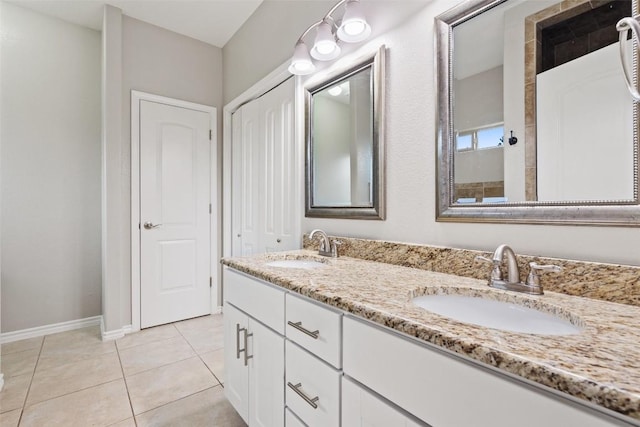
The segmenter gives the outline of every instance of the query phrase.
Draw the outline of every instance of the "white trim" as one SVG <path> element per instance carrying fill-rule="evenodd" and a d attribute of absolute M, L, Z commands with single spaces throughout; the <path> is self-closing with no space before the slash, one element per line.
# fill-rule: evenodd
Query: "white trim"
<path fill-rule="evenodd" d="M 4 374 L 0 373 L 0 393 L 3 389 L 4 385 Z"/>
<path fill-rule="evenodd" d="M 95 316 L 86 318 L 63 322 L 47 325 L 10 332 L 0 334 L 0 344 L 4 344 L 25 339 L 43 336 L 61 332 L 64 332 L 82 328 L 101 325 L 102 321 L 102 316 Z"/>
<path fill-rule="evenodd" d="M 127 334 L 132 332 L 133 330 L 131 325 L 127 325 L 119 329 L 114 330 L 110 331 L 104 331 L 104 322 L 101 325 L 101 335 L 102 341 L 109 341 L 121 338 Z"/>
<path fill-rule="evenodd" d="M 231 257 L 232 235 L 232 203 L 231 194 L 232 172 L 231 168 L 232 162 L 232 114 L 244 104 L 259 97 L 280 84 L 289 78 L 292 74 L 287 70 L 290 64 L 290 60 L 288 60 L 226 105 L 223 109 L 223 181 L 224 185 L 223 190 L 223 222 L 222 226 L 223 240 L 222 252 L 224 257 Z M 299 76 L 293 76 L 296 80 L 296 87 L 298 86 Z M 300 223 L 298 222 L 296 228 L 299 234 Z M 220 297 L 218 301 L 220 306 L 222 306 L 222 298 Z M 221 279 L 221 269 L 219 274 Z M 219 292 L 223 291 L 220 287 Z"/>
<path fill-rule="evenodd" d="M 139 120 L 140 112 L 140 102 L 143 100 L 210 113 L 210 127 L 212 131 L 210 177 L 210 202 L 212 206 L 210 233 L 210 274 L 217 269 L 218 259 L 217 239 L 213 238 L 217 230 L 217 205 L 217 119 L 216 115 L 217 109 L 214 107 L 132 90 L 131 95 L 131 262 L 131 300 L 132 318 L 131 332 L 140 330 L 140 232 L 139 228 L 140 208 L 139 204 L 140 196 L 140 160 L 139 156 L 140 138 Z M 218 304 L 218 283 L 211 291 L 211 312 Z M 108 334 L 116 333 L 117 330 L 106 332 Z"/>

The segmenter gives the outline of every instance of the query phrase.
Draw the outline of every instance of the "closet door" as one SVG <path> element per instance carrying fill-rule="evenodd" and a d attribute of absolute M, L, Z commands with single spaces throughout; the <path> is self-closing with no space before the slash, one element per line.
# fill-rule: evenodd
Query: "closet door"
<path fill-rule="evenodd" d="M 297 185 L 296 160 L 294 130 L 294 79 L 291 78 L 260 98 L 261 110 L 261 128 L 264 144 L 263 176 L 262 185 L 264 189 L 263 221 L 261 221 L 263 242 L 263 251 L 278 251 L 295 249 L 299 248 L 299 238 L 296 225 L 299 220 L 298 214 Z"/>
<path fill-rule="evenodd" d="M 262 227 L 259 223 L 261 218 L 260 169 L 262 162 L 262 144 L 260 140 L 260 109 L 259 102 L 253 101 L 243 106 L 235 112 L 232 119 L 233 133 L 232 173 L 233 235 L 233 256 L 244 256 L 261 252 L 262 241 L 260 231 Z"/>
<path fill-rule="evenodd" d="M 233 256 L 241 256 L 265 252 L 298 249 L 300 245 L 299 191 L 300 187 L 294 129 L 294 80 L 290 79 L 257 99 L 246 104 L 234 113 L 232 119 L 232 204 Z"/>

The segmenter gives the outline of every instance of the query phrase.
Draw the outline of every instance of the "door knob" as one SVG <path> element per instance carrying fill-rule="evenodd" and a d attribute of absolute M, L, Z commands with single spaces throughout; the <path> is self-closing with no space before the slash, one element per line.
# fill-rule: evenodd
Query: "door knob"
<path fill-rule="evenodd" d="M 145 222 L 143 225 L 145 229 L 149 230 L 155 228 L 159 227 L 163 224 L 154 224 L 150 222 Z"/>

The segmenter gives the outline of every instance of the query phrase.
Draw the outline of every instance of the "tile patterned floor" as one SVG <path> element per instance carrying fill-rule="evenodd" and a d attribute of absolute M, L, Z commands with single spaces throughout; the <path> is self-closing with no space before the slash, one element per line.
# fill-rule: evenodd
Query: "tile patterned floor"
<path fill-rule="evenodd" d="M 55 426 L 73 427 L 98 426 L 128 427 L 143 426 L 183 426 L 187 427 L 212 426 L 231 427 L 246 426 L 224 397 L 222 384 L 224 368 L 222 315 L 212 315 L 142 330 L 115 341 L 101 342 L 99 327 L 93 327 L 5 344 L 1 346 L 2 367 L 5 377 L 5 386 L 0 395 L 0 427 Z"/>

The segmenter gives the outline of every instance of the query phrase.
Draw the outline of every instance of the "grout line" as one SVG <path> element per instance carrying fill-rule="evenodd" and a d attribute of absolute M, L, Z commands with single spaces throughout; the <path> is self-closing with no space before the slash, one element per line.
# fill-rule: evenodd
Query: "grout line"
<path fill-rule="evenodd" d="M 119 351 L 120 350 L 126 350 L 144 345 L 150 344 L 158 342 L 176 338 L 176 337 L 163 338 L 155 339 L 151 341 L 129 346 L 125 348 L 118 348 L 118 341 L 119 341 L 126 337 L 130 337 L 135 336 L 135 334 L 143 333 L 146 331 L 150 331 L 155 328 L 159 328 L 165 326 L 169 326 L 169 325 L 173 326 L 176 331 L 180 334 L 180 332 L 177 327 L 173 324 L 168 324 L 160 325 L 150 328 L 134 332 L 134 333 L 126 335 L 123 337 L 114 340 Z"/>
<path fill-rule="evenodd" d="M 28 399 L 30 391 L 35 375 L 37 368 L 43 349 L 46 336 L 44 336 L 40 345 L 37 359 L 32 373 L 30 382 L 22 404 L 20 416 L 18 422 L 18 426 L 21 424 L 23 415 L 24 415 L 24 411 L 26 407 L 26 403 Z"/>
<path fill-rule="evenodd" d="M 137 426 L 136 414 L 133 408 L 126 375 L 125 375 L 120 356 L 120 352 L 116 343 L 116 351 L 121 369 L 123 380 L 124 382 L 128 400 L 130 405 L 131 413 L 133 418 L 134 424 L 135 425 Z"/>
<path fill-rule="evenodd" d="M 176 327 L 176 328 L 180 334 L 185 340 L 187 343 L 192 349 L 196 355 L 201 361 L 213 376 L 218 383 L 218 385 L 222 386 L 224 388 L 223 384 L 213 371 L 207 364 L 202 357 L 202 355 L 198 352 L 196 350 L 190 342 L 187 337 L 183 335 L 179 328 Z M 224 349 L 224 344 L 223 347 L 209 351 L 208 353 Z M 224 324 L 220 327 L 222 328 L 222 332 L 224 333 Z"/>
<path fill-rule="evenodd" d="M 197 394 L 213 389 L 217 387 L 221 387 L 221 383 L 216 385 L 212 386 L 185 396 L 179 398 L 170 402 L 168 402 L 154 408 L 147 410 L 136 415 L 133 417 L 137 416 L 145 414 L 163 407 L 180 401 L 191 397 Z"/>

